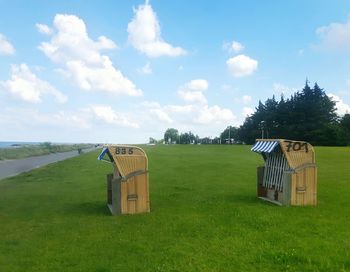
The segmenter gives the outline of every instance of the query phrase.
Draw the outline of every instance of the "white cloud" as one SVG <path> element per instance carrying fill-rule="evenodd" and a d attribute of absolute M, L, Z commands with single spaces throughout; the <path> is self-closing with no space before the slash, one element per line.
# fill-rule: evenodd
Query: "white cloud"
<path fill-rule="evenodd" d="M 41 33 L 44 34 L 49 35 L 53 33 L 53 30 L 46 25 L 44 24 L 37 23 L 36 26 L 37 30 Z"/>
<path fill-rule="evenodd" d="M 224 42 L 223 46 L 223 50 L 224 49 L 232 53 L 236 53 L 240 52 L 244 50 L 244 46 L 240 43 L 236 41 L 231 41 L 233 42 Z"/>
<path fill-rule="evenodd" d="M 166 111 L 168 111 L 172 114 L 189 114 L 195 111 L 195 107 L 192 105 L 168 105 L 164 107 Z"/>
<path fill-rule="evenodd" d="M 192 103 L 192 102 L 207 103 L 207 99 L 205 97 L 202 92 L 198 91 L 190 91 L 179 90 L 178 93 L 181 99 L 185 100 L 184 101 Z"/>
<path fill-rule="evenodd" d="M 238 52 L 242 51 L 244 48 L 244 47 L 241 43 L 234 41 L 233 40 L 231 47 L 233 51 L 237 53 Z"/>
<path fill-rule="evenodd" d="M 113 110 L 111 106 L 107 105 L 95 105 L 90 107 L 90 109 L 95 116 L 99 119 L 109 124 L 113 124 L 128 127 L 134 128 L 138 128 L 139 126 L 137 123 L 131 122 L 126 118 L 124 114 L 118 113 Z"/>
<path fill-rule="evenodd" d="M 64 69 L 59 69 L 80 88 L 84 90 L 93 90 L 102 91 L 114 94 L 121 94 L 131 96 L 138 96 L 142 95 L 142 91 L 136 88 L 133 82 L 124 76 L 119 70 L 114 67 L 112 62 L 108 56 L 101 54 L 101 50 L 115 49 L 117 46 L 113 41 L 101 35 L 96 41 L 92 40 L 88 35 L 86 26 L 83 20 L 74 15 L 57 14 L 54 19 L 54 24 L 55 32 L 52 36 L 50 42 L 42 42 L 39 48 L 49 58 L 54 62 L 63 65 Z"/>
<path fill-rule="evenodd" d="M 350 79 L 349 79 L 346 81 L 348 86 L 350 87 Z"/>
<path fill-rule="evenodd" d="M 251 103 L 252 99 L 252 97 L 248 95 L 244 95 L 241 97 L 235 98 L 235 102 L 244 104 L 248 104 Z"/>
<path fill-rule="evenodd" d="M 11 93 L 14 97 L 23 100 L 27 102 L 37 103 L 42 101 L 41 97 L 45 94 L 49 94 L 54 96 L 59 103 L 63 103 L 67 101 L 67 97 L 62 93 L 56 89 L 49 83 L 45 81 L 38 78 L 29 68 L 25 63 L 20 65 L 11 65 L 11 77 L 8 81 L 0 82 L 0 85 L 4 91 Z"/>
<path fill-rule="evenodd" d="M 161 36 L 161 32 L 159 22 L 156 14 L 146 0 L 146 4 L 141 5 L 136 9 L 134 9 L 134 17 L 128 25 L 127 31 L 129 35 L 128 40 L 133 47 L 141 52 L 145 54 L 149 57 L 154 57 L 167 56 L 174 57 L 184 55 L 186 54 L 186 51 L 180 47 L 175 47 L 168 43 L 163 40 Z"/>
<path fill-rule="evenodd" d="M 77 127 L 81 129 L 88 129 L 92 126 L 87 117 L 82 114 L 82 112 L 72 113 L 67 113 L 63 111 L 54 114 L 46 115 L 48 114 L 43 115 L 43 116 L 47 123 L 51 122 L 55 122 L 55 124 L 59 124 L 59 126 L 64 127 L 73 127 L 71 126 Z"/>
<path fill-rule="evenodd" d="M 331 93 L 327 96 L 330 97 L 335 103 L 336 101 L 336 105 L 337 111 L 336 109 L 337 114 L 342 116 L 343 115 L 347 113 L 350 113 L 350 106 L 343 101 L 340 97 Z"/>
<path fill-rule="evenodd" d="M 242 95 L 242 100 L 244 104 L 248 104 L 252 101 L 252 97 L 248 95 L 244 95 L 243 97 Z"/>
<path fill-rule="evenodd" d="M 156 116 L 160 121 L 164 121 L 168 123 L 173 123 L 173 121 L 166 112 L 162 109 L 152 109 L 150 110 L 151 114 L 157 115 Z"/>
<path fill-rule="evenodd" d="M 202 79 L 195 79 L 197 80 L 192 80 L 180 88 L 178 91 L 180 98 L 187 102 L 191 103 L 196 102 L 204 104 L 208 103 L 207 102 L 207 100 L 202 92 L 208 89 L 208 83 L 206 80 Z"/>
<path fill-rule="evenodd" d="M 208 84 L 207 80 L 201 79 L 194 79 L 196 80 L 192 80 L 185 85 L 186 87 L 186 89 L 193 91 L 204 91 L 208 89 Z"/>
<path fill-rule="evenodd" d="M 145 143 L 149 137 L 153 135 L 152 133 L 157 133 L 164 132 L 166 128 L 159 130 L 158 126 L 159 122 L 144 124 L 142 131 L 135 129 L 135 125 L 129 125 L 127 120 L 135 119 L 139 120 L 141 118 L 136 114 L 134 115 L 129 112 L 122 112 L 114 113 L 126 119 L 126 125 L 122 120 L 115 123 L 108 123 L 101 118 L 97 117 L 92 110 L 93 105 L 87 108 L 83 108 L 65 111 L 57 111 L 49 109 L 43 111 L 39 109 L 35 109 L 31 106 L 12 107 L 8 105 L 0 107 L 0 138 L 5 140 L 24 141 L 35 141 L 68 142 L 72 143 L 87 142 L 95 143 L 99 142 L 104 143 L 128 143 L 132 144 L 139 143 Z"/>
<path fill-rule="evenodd" d="M 242 116 L 245 117 L 252 115 L 254 113 L 254 109 L 249 107 L 244 107 L 242 111 Z"/>
<path fill-rule="evenodd" d="M 157 118 L 157 120 L 167 123 L 173 123 L 173 120 L 172 120 L 167 112 L 167 110 L 161 107 L 161 105 L 157 102 L 152 102 L 146 101 L 142 103 L 142 107 L 143 106 L 149 110 L 150 115 L 156 118 Z"/>
<path fill-rule="evenodd" d="M 144 75 L 152 74 L 152 69 L 149 62 L 147 62 L 142 68 L 138 70 L 141 74 L 146 74 Z"/>
<path fill-rule="evenodd" d="M 296 88 L 287 86 L 280 83 L 274 83 L 273 86 L 274 93 L 282 94 L 286 96 L 287 95 L 291 95 L 298 91 L 298 88 Z M 299 89 L 303 89 L 301 88 L 299 88 Z"/>
<path fill-rule="evenodd" d="M 4 35 L 0 33 L 0 55 L 11 55 L 15 54 L 15 50 L 13 46 L 7 39 Z"/>
<path fill-rule="evenodd" d="M 242 77 L 250 75 L 258 68 L 258 61 L 244 55 L 238 55 L 227 60 L 226 63 L 231 74 L 235 77 Z"/>
<path fill-rule="evenodd" d="M 350 48 L 350 16 L 347 21 L 348 22 L 342 23 L 332 23 L 327 26 L 323 26 L 316 29 L 316 34 L 320 37 L 321 41 L 320 47 L 331 50 L 349 50 Z"/>
<path fill-rule="evenodd" d="M 227 109 L 223 109 L 216 105 L 210 107 L 206 105 L 203 107 L 198 109 L 198 116 L 193 120 L 197 123 L 204 124 L 209 124 L 214 122 L 217 123 L 227 122 L 228 123 L 234 119 L 234 116 L 231 110 Z"/>
<path fill-rule="evenodd" d="M 92 125 L 85 113 L 80 110 L 72 112 L 66 112 L 62 111 L 51 113 L 53 112 L 42 112 L 37 109 L 30 108 L 30 109 L 21 107 L 21 108 L 6 107 L 0 109 L 0 124 L 9 130 L 14 130 L 15 132 L 12 138 L 15 139 L 20 135 L 25 136 L 22 140 L 29 140 L 28 135 L 35 135 L 30 139 L 38 141 L 49 134 L 54 135 L 68 131 L 70 133 L 74 130 L 83 130 L 86 134 L 86 129 L 90 129 Z M 4 137 L 11 139 L 11 137 L 7 137 L 4 135 L 11 135 L 11 132 L 7 133 L 2 133 Z M 68 141 L 71 139 L 67 138 L 61 140 Z M 47 138 L 44 140 L 48 140 L 52 141 L 52 139 Z"/>
<path fill-rule="evenodd" d="M 158 103 L 147 102 L 143 104 L 152 115 L 158 118 L 158 120 L 163 122 L 170 123 L 174 124 L 174 126 L 181 126 L 184 124 L 190 124 L 193 126 L 213 124 L 227 124 L 231 122 L 236 118 L 231 110 L 219 107 L 218 105 L 211 106 L 211 107 L 205 104 L 187 105 L 168 105 L 162 106 Z"/>

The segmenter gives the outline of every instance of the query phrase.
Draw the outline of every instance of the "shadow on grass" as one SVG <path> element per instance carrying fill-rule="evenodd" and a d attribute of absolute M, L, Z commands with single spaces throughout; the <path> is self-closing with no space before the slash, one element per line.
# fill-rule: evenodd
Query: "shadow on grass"
<path fill-rule="evenodd" d="M 102 216 L 111 215 L 107 206 L 106 203 L 98 201 L 91 201 L 93 202 L 88 202 L 82 203 L 72 204 L 66 207 L 66 212 L 72 214 L 79 215 L 77 214 L 86 215 L 98 215 Z"/>

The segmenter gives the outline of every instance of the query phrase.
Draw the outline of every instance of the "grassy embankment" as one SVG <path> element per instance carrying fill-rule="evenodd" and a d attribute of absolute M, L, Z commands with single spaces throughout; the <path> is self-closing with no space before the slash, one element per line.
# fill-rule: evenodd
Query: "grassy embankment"
<path fill-rule="evenodd" d="M 44 144 L 32 145 L 25 145 L 17 147 L 7 148 L 0 148 L 0 160 L 9 159 L 17 159 L 29 157 L 34 156 L 44 155 L 52 153 L 63 152 L 81 149 L 88 148 L 94 146 L 90 144 L 58 144 L 42 143 Z"/>
<path fill-rule="evenodd" d="M 255 195 L 256 182 L 255 174 L 256 166 L 262 162 L 260 156 L 250 151 L 248 146 L 203 146 L 158 146 L 145 148 L 149 158 L 150 168 L 151 214 L 111 216 L 105 204 L 105 174 L 110 172 L 111 166 L 96 160 L 98 152 L 89 153 L 0 181 L 0 271 L 153 271 L 350 271 L 350 148 L 316 148 L 319 179 L 318 184 L 318 207 L 280 207 L 258 200 Z"/>

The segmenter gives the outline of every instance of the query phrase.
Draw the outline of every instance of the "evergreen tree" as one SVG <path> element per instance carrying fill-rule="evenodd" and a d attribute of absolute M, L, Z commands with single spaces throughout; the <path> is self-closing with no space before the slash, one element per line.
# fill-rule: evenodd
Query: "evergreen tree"
<path fill-rule="evenodd" d="M 344 134 L 337 123 L 337 116 L 335 112 L 335 102 L 331 100 L 316 82 L 312 89 L 307 80 L 304 87 L 301 91 L 294 94 L 287 100 L 282 96 L 278 103 L 274 96 L 263 103 L 260 101 L 253 115 L 247 117 L 244 123 L 239 129 L 238 134 L 241 141 L 251 144 L 258 138 L 264 137 L 267 138 L 287 138 L 307 141 L 313 144 L 324 145 L 338 145 L 344 143 L 342 139 Z"/>

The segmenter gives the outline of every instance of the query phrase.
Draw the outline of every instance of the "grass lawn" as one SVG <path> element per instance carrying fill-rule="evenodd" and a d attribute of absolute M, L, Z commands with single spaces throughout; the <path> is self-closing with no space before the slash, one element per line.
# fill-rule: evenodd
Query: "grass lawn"
<path fill-rule="evenodd" d="M 25 145 L 14 148 L 0 148 L 0 160 L 11 159 L 17 159 L 43 155 L 60 152 L 64 152 L 81 149 L 94 147 L 92 144 L 53 144 L 47 143 L 49 144 L 42 143 L 44 144 L 32 145 Z"/>
<path fill-rule="evenodd" d="M 106 188 L 105 175 L 111 171 L 111 165 L 96 161 L 98 152 L 93 152 L 0 181 L 0 272 L 36 271 L 195 271 L 350 271 L 350 148 L 316 148 L 316 157 L 318 168 L 318 207 L 280 207 L 256 199 L 256 168 L 262 161 L 260 156 L 250 151 L 250 146 L 178 146 L 146 146 L 145 150 L 149 158 L 151 214 L 111 216 L 106 205 Z"/>

